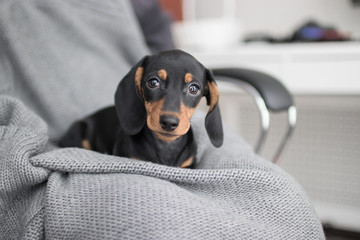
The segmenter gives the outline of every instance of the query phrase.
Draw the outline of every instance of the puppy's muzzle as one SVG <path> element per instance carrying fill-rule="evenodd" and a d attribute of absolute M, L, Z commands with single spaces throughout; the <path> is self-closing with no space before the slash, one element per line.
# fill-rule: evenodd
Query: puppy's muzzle
<path fill-rule="evenodd" d="M 175 116 L 169 115 L 162 115 L 160 118 L 160 124 L 163 130 L 170 132 L 175 130 L 179 125 L 179 118 Z"/>

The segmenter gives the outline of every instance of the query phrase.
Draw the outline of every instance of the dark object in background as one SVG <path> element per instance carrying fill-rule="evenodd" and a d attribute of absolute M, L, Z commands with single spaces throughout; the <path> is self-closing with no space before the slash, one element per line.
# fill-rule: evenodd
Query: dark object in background
<path fill-rule="evenodd" d="M 314 21 L 308 21 L 300 27 L 289 37 L 283 38 L 284 39 L 279 38 L 275 38 L 268 34 L 262 33 L 249 35 L 249 36 L 245 38 L 245 42 L 257 42 L 278 43 L 304 42 L 318 42 L 341 41 L 349 41 L 351 40 L 349 36 L 337 30 L 333 27 L 323 26 L 318 23 Z"/>
<path fill-rule="evenodd" d="M 327 240 L 356 240 L 360 239 L 360 232 L 357 232 L 343 229 L 337 228 L 329 224 L 324 223 L 323 227 L 326 237 Z"/>
<path fill-rule="evenodd" d="M 244 38 L 244 42 L 251 43 L 262 43 L 260 42 L 270 43 L 283 42 L 283 40 L 277 39 L 273 37 L 269 34 L 263 33 L 253 33 L 248 35 Z"/>
<path fill-rule="evenodd" d="M 360 7 L 360 0 L 351 0 L 353 6 L 356 7 Z"/>
<path fill-rule="evenodd" d="M 135 14 L 137 18 L 143 33 L 146 42 L 149 48 L 153 54 L 157 53 L 161 51 L 170 50 L 175 48 L 173 38 L 172 39 L 171 26 L 172 20 L 170 15 L 165 11 L 161 7 L 157 0 L 131 0 Z"/>
<path fill-rule="evenodd" d="M 302 25 L 298 30 L 297 29 L 289 40 L 289 42 L 309 42 L 330 41 L 349 41 L 350 39 L 348 36 L 332 27 L 326 26 L 322 26 L 316 22 L 314 21 L 310 21 Z"/>

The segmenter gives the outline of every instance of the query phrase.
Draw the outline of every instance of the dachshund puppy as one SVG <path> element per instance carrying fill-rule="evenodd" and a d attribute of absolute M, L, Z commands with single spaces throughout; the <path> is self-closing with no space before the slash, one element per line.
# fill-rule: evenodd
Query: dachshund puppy
<path fill-rule="evenodd" d="M 115 96 L 115 105 L 101 110 L 81 120 L 74 123 L 59 142 L 60 147 L 79 147 L 113 155 L 148 161 L 174 167 L 191 167 L 194 163 L 197 148 L 190 125 L 190 120 L 202 96 L 206 97 L 209 110 L 205 119 L 205 127 L 212 144 L 219 148 L 223 142 L 223 134 L 222 125 L 218 103 L 219 95 L 217 85 L 211 72 L 207 69 L 192 56 L 180 50 L 164 51 L 154 56 L 146 56 L 135 65 L 119 84 Z"/>

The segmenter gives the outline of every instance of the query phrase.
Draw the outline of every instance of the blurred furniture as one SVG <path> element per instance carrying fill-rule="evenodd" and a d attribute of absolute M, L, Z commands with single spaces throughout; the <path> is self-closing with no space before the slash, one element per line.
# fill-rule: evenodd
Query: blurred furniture
<path fill-rule="evenodd" d="M 360 59 L 360 43 L 289 44 L 273 45 L 246 45 L 233 49 L 214 49 L 207 51 L 192 51 L 194 55 L 207 66 L 215 68 L 222 67 L 245 67 L 267 72 L 281 80 L 294 96 L 298 114 L 297 125 L 290 145 L 279 164 L 299 181 L 309 195 L 322 222 L 328 226 L 348 230 L 360 232 L 360 125 L 360 83 L 359 79 Z M 239 94 L 233 86 L 222 86 L 221 107 L 224 121 L 249 142 L 254 144 L 259 133 L 258 126 L 260 124 L 258 114 L 252 110 L 255 104 L 251 97 L 245 94 Z M 277 116 L 270 114 L 275 119 L 271 123 L 271 128 L 262 155 L 267 159 L 271 159 L 273 150 L 277 147 L 275 143 L 281 141 L 287 119 L 283 113 Z M 237 104 L 238 111 L 234 112 L 234 104 Z"/>
<path fill-rule="evenodd" d="M 260 134 L 254 148 L 255 152 L 259 154 L 263 147 L 264 146 L 270 125 L 270 112 L 277 113 L 287 111 L 288 115 L 288 127 L 286 132 L 278 147 L 272 160 L 275 164 L 278 162 L 287 142 L 292 134 L 296 124 L 296 108 L 294 105 L 293 98 L 284 85 L 277 79 L 265 73 L 248 69 L 236 68 L 219 68 L 217 69 L 213 69 L 214 76 L 219 80 L 232 83 L 246 91 L 253 97 L 259 111 L 261 125 Z"/>

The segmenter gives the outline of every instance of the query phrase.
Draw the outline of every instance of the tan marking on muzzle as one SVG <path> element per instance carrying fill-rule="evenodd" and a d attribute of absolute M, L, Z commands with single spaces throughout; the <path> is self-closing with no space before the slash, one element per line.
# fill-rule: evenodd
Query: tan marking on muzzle
<path fill-rule="evenodd" d="M 140 96 L 144 99 L 144 96 L 143 91 L 141 86 L 141 82 L 143 73 L 143 67 L 138 67 L 138 69 L 136 71 L 135 76 L 135 80 L 138 92 L 139 92 Z"/>
<path fill-rule="evenodd" d="M 219 98 L 219 91 L 217 86 L 215 82 L 211 82 L 207 81 L 207 83 L 209 91 L 210 97 L 210 101 L 209 106 L 210 104 L 209 112 L 210 112 L 214 109 L 218 102 Z"/>
<path fill-rule="evenodd" d="M 193 75 L 190 73 L 186 73 L 185 75 L 184 82 L 187 83 L 191 82 L 193 79 Z"/>
<path fill-rule="evenodd" d="M 167 76 L 167 74 L 166 70 L 162 69 L 158 71 L 158 74 L 159 78 L 163 79 L 161 80 L 166 80 Z"/>
<path fill-rule="evenodd" d="M 180 110 L 177 114 L 177 112 L 162 111 L 162 107 L 164 103 L 164 97 L 158 101 L 154 102 L 145 102 L 145 106 L 147 113 L 147 125 L 150 130 L 154 132 L 157 137 L 162 141 L 171 142 L 175 140 L 181 136 L 187 133 L 190 128 L 190 120 L 195 111 L 195 108 L 190 108 L 186 106 L 182 103 L 180 105 Z M 163 115 L 168 115 L 177 117 L 179 119 L 179 123 L 178 127 L 174 130 L 169 132 L 162 129 L 160 122 L 160 117 Z"/>
<path fill-rule="evenodd" d="M 165 131 L 163 131 L 161 126 L 160 123 L 160 117 L 162 113 L 162 109 L 164 102 L 165 99 L 163 98 L 158 101 L 154 102 L 151 102 L 145 101 L 145 107 L 147 114 L 147 124 L 148 128 L 152 131 L 157 135 L 159 139 L 163 140 L 160 134 L 160 137 L 159 138 L 158 133 L 165 133 Z"/>

